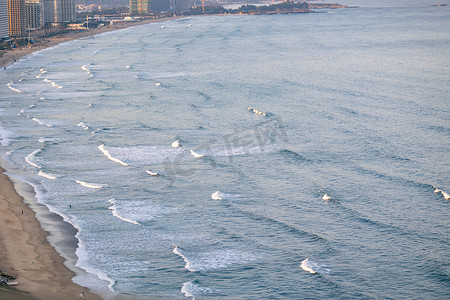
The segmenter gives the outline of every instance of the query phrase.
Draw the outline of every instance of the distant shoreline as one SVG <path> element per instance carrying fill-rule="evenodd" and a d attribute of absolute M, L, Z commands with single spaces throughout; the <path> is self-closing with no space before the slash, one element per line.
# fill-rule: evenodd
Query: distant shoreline
<path fill-rule="evenodd" d="M 16 61 L 33 53 L 34 52 L 55 46 L 61 43 L 81 38 L 95 35 L 107 32 L 145 24 L 162 22 L 175 19 L 181 18 L 184 16 L 175 16 L 177 17 L 172 17 L 153 19 L 145 19 L 147 20 L 132 22 L 134 21 L 120 23 L 120 24 L 109 25 L 98 28 L 91 29 L 80 32 L 72 32 L 62 33 L 54 36 L 39 38 L 39 41 L 35 44 L 30 45 L 30 47 L 22 47 L 11 50 L 0 50 L 0 67 L 3 68 L 8 66 Z"/>
<path fill-rule="evenodd" d="M 0 50 L 0 67 L 3 68 L 26 56 L 30 55 L 31 53 L 55 46 L 61 43 L 77 39 L 107 32 L 150 23 L 156 23 L 186 17 L 212 15 L 228 15 L 226 14 L 206 14 L 204 15 L 189 15 L 168 17 L 153 19 L 147 19 L 140 21 L 131 21 L 118 24 L 104 26 L 100 28 L 95 28 L 78 32 L 70 32 L 58 34 L 54 36 L 39 38 L 38 43 L 30 45 L 29 47 L 22 47 L 11 50 Z M 354 8 L 357 6 L 349 6 L 336 3 L 308 3 L 309 7 L 309 11 L 298 11 L 294 10 L 288 11 L 276 11 L 276 10 L 263 13 L 242 13 L 245 14 L 253 14 L 257 15 L 266 14 L 282 14 L 305 13 L 313 13 L 312 9 L 325 9 Z"/>

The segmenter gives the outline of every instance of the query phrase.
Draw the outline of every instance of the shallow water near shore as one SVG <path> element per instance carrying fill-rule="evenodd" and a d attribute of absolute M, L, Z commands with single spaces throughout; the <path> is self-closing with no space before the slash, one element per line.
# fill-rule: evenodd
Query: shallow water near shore
<path fill-rule="evenodd" d="M 419 3 L 411 6 L 327 10 L 314 14 L 255 16 L 212 16 L 180 19 L 158 24 L 148 24 L 65 43 L 23 59 L 0 73 L 1 155 L 20 179 L 33 185 L 39 201 L 64 217 L 77 231 L 77 266 L 88 273 L 74 277 L 74 281 L 111 297 L 120 294 L 136 298 L 256 299 L 331 298 L 341 299 L 366 298 L 444 299 L 450 297 L 449 224 L 449 161 L 450 31 L 450 9 Z M 182 146 L 174 148 L 171 144 L 177 139 Z"/>

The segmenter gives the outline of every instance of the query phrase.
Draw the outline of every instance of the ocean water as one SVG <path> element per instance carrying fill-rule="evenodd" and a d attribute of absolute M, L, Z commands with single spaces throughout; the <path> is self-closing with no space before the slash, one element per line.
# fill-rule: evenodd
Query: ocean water
<path fill-rule="evenodd" d="M 322 13 L 260 16 L 204 16 L 134 27 L 65 43 L 24 58 L 0 72 L 0 151 L 9 174 L 33 186 L 38 201 L 60 215 L 77 230 L 75 265 L 80 269 L 74 281 L 104 294 L 106 298 L 155 299 L 448 299 L 450 295 L 450 201 L 444 198 L 450 191 L 450 7 L 433 7 L 429 1 L 402 2 L 346 1 L 361 8 L 320 11 Z"/>

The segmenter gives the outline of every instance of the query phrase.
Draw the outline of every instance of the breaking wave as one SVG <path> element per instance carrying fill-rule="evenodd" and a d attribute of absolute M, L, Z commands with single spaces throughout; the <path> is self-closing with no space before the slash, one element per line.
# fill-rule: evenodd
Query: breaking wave
<path fill-rule="evenodd" d="M 130 165 L 126 163 L 117 158 L 113 157 L 107 149 L 106 149 L 104 144 L 101 145 L 97 148 L 110 160 L 120 164 L 124 166 L 128 166 Z"/>
<path fill-rule="evenodd" d="M 325 265 L 319 264 L 313 261 L 308 258 L 307 258 L 301 262 L 300 267 L 301 268 L 305 271 L 306 271 L 312 274 L 318 273 L 321 274 L 326 274 L 330 273 L 331 270 Z"/>
<path fill-rule="evenodd" d="M 106 185 L 94 183 L 90 183 L 78 180 L 76 180 L 76 184 L 77 183 L 84 187 L 94 189 L 100 189 L 106 186 Z"/>
<path fill-rule="evenodd" d="M 107 208 L 111 210 L 112 210 L 113 216 L 114 216 L 119 219 L 126 222 L 137 225 L 141 225 L 138 222 L 127 218 L 125 218 L 119 215 L 116 205 L 114 197 L 110 199 L 107 201 L 113 205 Z"/>
<path fill-rule="evenodd" d="M 9 89 L 11 89 L 13 91 L 20 93 L 22 93 L 22 91 L 11 86 L 11 83 L 8 83 L 7 85 Z"/>
<path fill-rule="evenodd" d="M 43 149 L 41 148 L 38 149 L 29 154 L 25 157 L 25 161 L 30 165 L 37 168 L 43 168 L 35 162 L 35 155 L 41 151 Z"/>
<path fill-rule="evenodd" d="M 56 180 L 57 178 L 58 177 L 54 174 L 48 173 L 41 171 L 39 171 L 38 174 L 39 176 L 52 180 Z"/>
<path fill-rule="evenodd" d="M 194 282 L 196 281 L 188 281 L 190 282 L 183 283 L 183 285 L 181 289 L 181 293 L 183 293 L 185 297 L 188 297 L 195 298 L 195 295 L 211 293 L 212 292 L 210 288 L 202 287 L 195 283 Z"/>
<path fill-rule="evenodd" d="M 185 262 L 185 268 L 191 272 L 201 272 L 214 270 L 227 268 L 232 265 L 244 264 L 256 261 L 258 257 L 254 253 L 231 249 L 222 249 L 216 250 L 209 252 L 186 252 L 175 245 L 173 252 L 181 257 Z"/>

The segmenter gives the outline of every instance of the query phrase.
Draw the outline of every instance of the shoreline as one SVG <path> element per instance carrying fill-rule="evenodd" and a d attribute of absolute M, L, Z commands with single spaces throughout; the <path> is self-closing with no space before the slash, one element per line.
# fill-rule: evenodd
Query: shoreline
<path fill-rule="evenodd" d="M 85 299 L 102 299 L 101 297 L 93 293 L 86 288 L 74 283 L 71 279 L 77 274 L 66 266 L 65 260 L 48 241 L 49 233 L 43 229 L 36 216 L 37 214 L 17 191 L 11 178 L 6 175 L 4 169 L 0 167 L 0 210 L 2 214 L 0 221 L 0 255 L 1 267 L 6 274 L 17 277 L 17 292 L 13 288 L 0 289 L 0 296 L 13 295 L 12 298 L 23 296 L 27 299 L 78 299 L 81 292 L 85 294 Z"/>
<path fill-rule="evenodd" d="M 47 48 L 53 47 L 61 43 L 70 41 L 103 33 L 127 28 L 152 23 L 157 23 L 187 17 L 185 16 L 175 16 L 177 17 L 172 17 L 153 19 L 148 19 L 141 21 L 130 22 L 124 23 L 120 23 L 82 31 L 83 32 L 69 32 L 49 37 L 39 38 L 39 42 L 28 47 L 27 46 L 14 49 L 15 50 L 0 50 L 0 67 L 2 68 L 7 67 L 17 61 L 35 52 L 43 50 Z"/>
<path fill-rule="evenodd" d="M 7 176 L 8 169 L 0 160 L 0 211 L 3 215 L 0 219 L 0 267 L 4 273 L 16 277 L 19 284 L 15 287 L 0 284 L 0 299 L 28 299 L 32 300 L 43 299 L 57 300 L 62 299 L 80 299 L 80 293 L 84 292 L 84 299 L 102 299 L 102 295 L 98 295 L 87 288 L 79 285 L 71 280 L 85 271 L 75 266 L 77 259 L 75 252 L 78 244 L 77 231 L 72 225 L 64 221 L 63 217 L 50 211 L 48 207 L 37 202 L 36 196 L 32 186 L 13 177 Z M 169 18 L 150 19 L 138 22 L 121 23 L 79 32 L 71 32 L 44 38 L 30 47 L 23 47 L 12 50 L 0 50 L 0 67 L 4 68 L 23 58 L 35 52 L 49 48 L 65 42 L 108 32 L 145 24 L 163 22 L 183 17 L 167 17 Z"/>

